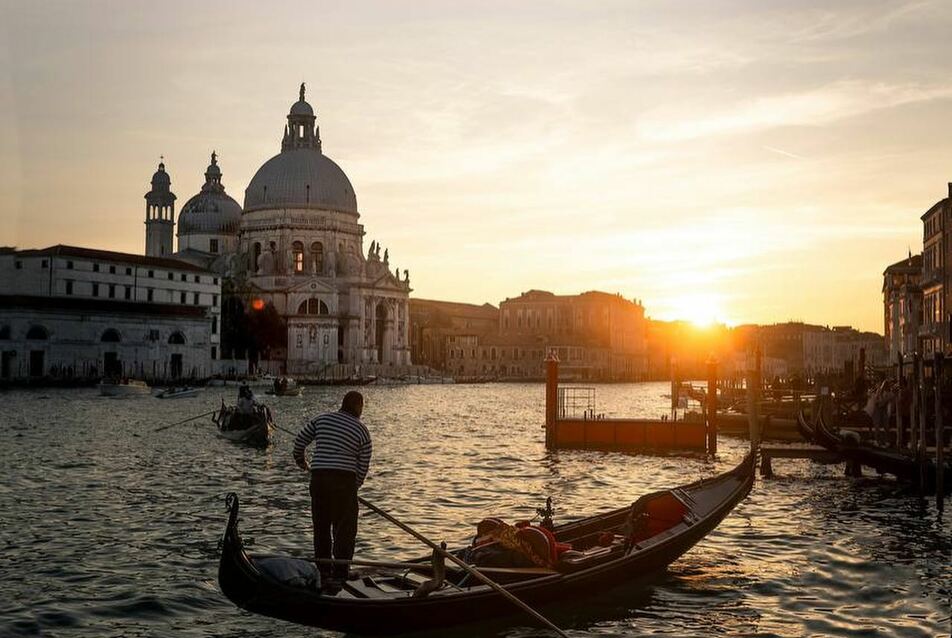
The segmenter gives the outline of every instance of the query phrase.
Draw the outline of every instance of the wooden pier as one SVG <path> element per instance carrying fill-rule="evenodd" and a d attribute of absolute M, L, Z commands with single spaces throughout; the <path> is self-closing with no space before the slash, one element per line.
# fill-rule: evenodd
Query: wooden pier
<path fill-rule="evenodd" d="M 798 445 L 796 446 L 763 446 L 760 450 L 761 461 L 760 472 L 763 477 L 770 478 L 774 477 L 772 465 L 772 459 L 807 459 L 824 464 L 832 464 L 846 461 L 841 454 L 826 449 L 815 445 Z M 847 467 L 847 475 L 855 475 L 856 467 Z"/>

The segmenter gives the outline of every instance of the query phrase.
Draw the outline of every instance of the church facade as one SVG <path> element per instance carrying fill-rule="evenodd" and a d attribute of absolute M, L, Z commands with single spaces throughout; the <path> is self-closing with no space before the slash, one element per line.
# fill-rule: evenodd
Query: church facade
<path fill-rule="evenodd" d="M 271 356 L 283 360 L 286 373 L 319 377 L 335 366 L 353 369 L 367 365 L 410 366 L 409 327 L 409 272 L 391 271 L 389 252 L 373 241 L 365 253 L 364 236 L 355 191 L 344 171 L 323 152 L 320 131 L 301 84 L 299 100 L 290 107 L 279 153 L 262 164 L 246 188 L 243 207 L 225 193 L 221 170 L 213 152 L 203 188 L 183 206 L 178 218 L 178 249 L 174 257 L 221 273 L 232 296 L 250 313 L 270 304 L 287 326 L 287 346 Z M 152 189 L 146 196 L 147 254 L 163 255 L 172 242 L 175 197 L 163 172 L 153 177 Z"/>

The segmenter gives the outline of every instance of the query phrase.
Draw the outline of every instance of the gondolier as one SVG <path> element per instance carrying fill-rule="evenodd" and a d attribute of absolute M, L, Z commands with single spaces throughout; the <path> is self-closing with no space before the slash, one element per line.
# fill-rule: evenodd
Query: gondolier
<path fill-rule="evenodd" d="M 334 558 L 348 561 L 353 557 L 357 528 L 358 503 L 357 492 L 368 472 L 372 451 L 372 441 L 368 430 L 360 419 L 363 408 L 363 396 L 358 392 L 350 391 L 344 397 L 339 411 L 322 414 L 306 424 L 298 434 L 294 442 L 293 457 L 298 466 L 310 472 L 310 488 L 315 558 L 320 559 Z M 324 587 L 332 589 L 347 579 L 348 570 L 346 565 L 337 565 L 332 569 L 319 563 Z M 313 441 L 314 447 L 309 464 L 305 457 L 305 450 Z"/>

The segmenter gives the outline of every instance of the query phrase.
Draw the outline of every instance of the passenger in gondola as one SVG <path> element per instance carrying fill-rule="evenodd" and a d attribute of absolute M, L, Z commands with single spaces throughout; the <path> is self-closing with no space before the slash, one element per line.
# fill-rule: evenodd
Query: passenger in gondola
<path fill-rule="evenodd" d="M 293 457 L 298 466 L 310 472 L 310 489 L 315 559 L 336 559 L 349 561 L 353 556 L 357 530 L 358 500 L 356 491 L 363 483 L 368 471 L 372 453 L 372 443 L 370 433 L 360 419 L 363 408 L 363 397 L 358 391 L 346 392 L 339 411 L 319 415 L 304 426 L 294 441 Z M 348 576 L 348 566 L 344 564 L 332 566 L 318 562 L 324 590 L 336 593 Z M 305 457 L 305 449 L 313 442 L 314 446 L 309 464 Z"/>
<path fill-rule="evenodd" d="M 251 389 L 247 384 L 242 384 L 239 388 L 239 393 L 237 405 L 239 413 L 244 414 L 252 414 L 257 404 L 256 398 Z"/>

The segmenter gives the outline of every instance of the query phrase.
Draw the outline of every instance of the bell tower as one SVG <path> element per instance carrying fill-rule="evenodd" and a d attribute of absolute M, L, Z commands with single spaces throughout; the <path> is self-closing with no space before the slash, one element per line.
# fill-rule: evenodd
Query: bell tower
<path fill-rule="evenodd" d="M 174 211 L 175 194 L 170 191 L 170 176 L 166 173 L 164 162 L 160 161 L 158 169 L 154 174 L 151 181 L 151 190 L 145 194 L 146 206 L 146 236 L 145 255 L 150 256 L 166 257 L 171 255 L 173 251 Z"/>

